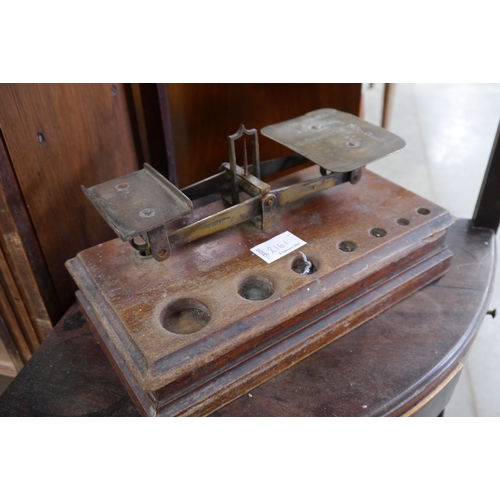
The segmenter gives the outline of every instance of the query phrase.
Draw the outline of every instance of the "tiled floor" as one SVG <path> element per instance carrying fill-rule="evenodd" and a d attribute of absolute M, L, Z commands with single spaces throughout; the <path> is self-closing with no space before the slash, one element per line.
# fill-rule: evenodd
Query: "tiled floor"
<path fill-rule="evenodd" d="M 471 219 L 500 118 L 500 84 L 396 84 L 394 101 L 389 129 L 406 140 L 407 146 L 403 151 L 373 164 L 371 170 L 448 209 L 458 217 Z M 476 340 L 472 348 L 455 392 L 445 412 L 445 416 L 500 416 L 500 317 L 486 316 Z M 380 125 L 384 85 L 375 83 L 373 87 L 364 86 L 365 119 Z M 495 288 L 490 309 L 500 308 L 500 277 L 497 272 Z"/>
<path fill-rule="evenodd" d="M 472 216 L 500 117 L 500 84 L 397 84 L 389 129 L 405 139 L 407 146 L 403 151 L 373 164 L 370 168 L 374 171 L 450 210 L 455 216 L 467 218 Z M 473 346 L 453 397 L 445 412 L 445 416 L 500 416 L 500 317 L 487 316 Z M 364 86 L 365 119 L 377 124 L 381 123 L 383 84 L 376 84 L 371 88 Z M 490 309 L 500 308 L 500 278 L 498 275 Z M 0 393 L 8 381 L 0 378 Z"/>

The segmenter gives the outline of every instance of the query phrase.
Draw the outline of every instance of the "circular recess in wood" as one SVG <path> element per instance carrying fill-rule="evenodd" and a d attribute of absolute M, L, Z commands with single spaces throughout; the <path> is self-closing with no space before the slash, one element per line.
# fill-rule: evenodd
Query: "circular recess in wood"
<path fill-rule="evenodd" d="M 272 282 L 266 278 L 259 276 L 252 276 L 245 279 L 240 285 L 238 291 L 239 295 L 244 298 L 248 300 L 253 300 L 255 301 L 264 300 L 270 297 L 274 292 L 274 286 Z"/>
<path fill-rule="evenodd" d="M 211 319 L 210 309 L 204 303 L 198 300 L 189 298 L 179 299 L 173 302 L 166 307 L 163 313 L 161 322 L 163 327 L 169 332 L 177 334 L 189 334 L 197 332 L 207 325 Z"/>
<path fill-rule="evenodd" d="M 352 241 L 346 240 L 339 243 L 338 247 L 341 251 L 348 252 L 352 252 L 356 250 L 357 248 L 357 244 Z"/>
<path fill-rule="evenodd" d="M 406 226 L 410 224 L 410 221 L 408 219 L 404 218 L 400 218 L 396 220 L 397 225 Z"/>
<path fill-rule="evenodd" d="M 387 234 L 386 230 L 385 230 L 381 228 L 372 228 L 370 231 L 370 235 L 377 238 L 385 237 Z"/>
<path fill-rule="evenodd" d="M 428 215 L 430 214 L 430 210 L 426 208 L 420 208 L 416 211 L 421 215 Z"/>
<path fill-rule="evenodd" d="M 318 265 L 316 261 L 302 252 L 300 252 L 300 255 L 295 258 L 292 263 L 291 268 L 295 273 L 303 275 L 307 275 L 315 273 L 318 269 Z"/>

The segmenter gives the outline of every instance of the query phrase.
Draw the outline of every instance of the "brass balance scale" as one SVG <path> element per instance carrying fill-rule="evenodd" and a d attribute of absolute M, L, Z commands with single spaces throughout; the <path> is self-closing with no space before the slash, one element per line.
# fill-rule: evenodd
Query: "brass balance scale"
<path fill-rule="evenodd" d="M 444 241 L 447 229 L 456 219 L 446 210 L 366 170 L 363 166 L 404 148 L 404 141 L 390 132 L 344 112 L 322 108 L 294 119 L 262 128 L 261 133 L 296 152 L 288 157 L 259 162 L 258 132 L 242 127 L 228 139 L 229 161 L 221 166 L 219 173 L 181 191 L 147 164 L 139 171 L 84 190 L 89 199 L 120 238 L 83 251 L 66 264 L 78 286 L 77 299 L 101 345 L 142 414 L 149 416 L 207 415 L 278 374 L 441 276 L 449 268 L 452 255 Z M 234 141 L 247 136 L 251 137 L 251 160 L 237 165 Z M 310 162 L 316 164 L 267 183 L 261 179 Z"/>

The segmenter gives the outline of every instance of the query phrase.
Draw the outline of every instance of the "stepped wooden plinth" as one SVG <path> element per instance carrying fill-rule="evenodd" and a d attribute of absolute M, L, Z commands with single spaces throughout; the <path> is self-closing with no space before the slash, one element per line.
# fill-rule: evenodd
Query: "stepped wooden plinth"
<path fill-rule="evenodd" d="M 277 209 L 275 225 L 264 233 L 248 222 L 177 248 L 164 263 L 142 257 L 128 244 L 116 239 L 80 253 L 66 265 L 79 288 L 76 296 L 101 345 L 139 409 L 146 416 L 207 415 L 308 356 L 441 276 L 450 266 L 452 254 L 444 242 L 446 231 L 455 220 L 450 212 L 366 170 L 357 185 L 347 183 L 311 196 L 283 209 Z M 300 249 L 315 266 L 312 274 L 300 275 L 291 268 L 299 256 L 298 250 L 269 265 L 251 252 L 251 248 L 287 230 L 308 243 Z M 289 184 L 318 176 L 318 167 L 312 167 L 278 180 L 271 186 Z M 198 219 L 222 206 L 217 203 L 195 210 L 194 217 Z M 248 300 L 238 292 L 254 286 L 258 300 Z"/>

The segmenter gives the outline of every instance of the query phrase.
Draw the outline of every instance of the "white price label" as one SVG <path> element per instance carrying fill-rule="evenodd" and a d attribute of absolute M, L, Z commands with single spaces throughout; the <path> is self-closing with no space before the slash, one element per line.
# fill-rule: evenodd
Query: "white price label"
<path fill-rule="evenodd" d="M 301 247 L 307 243 L 288 231 L 276 236 L 271 239 L 252 248 L 251 247 L 251 252 L 258 256 L 268 263 L 271 263 Z"/>

